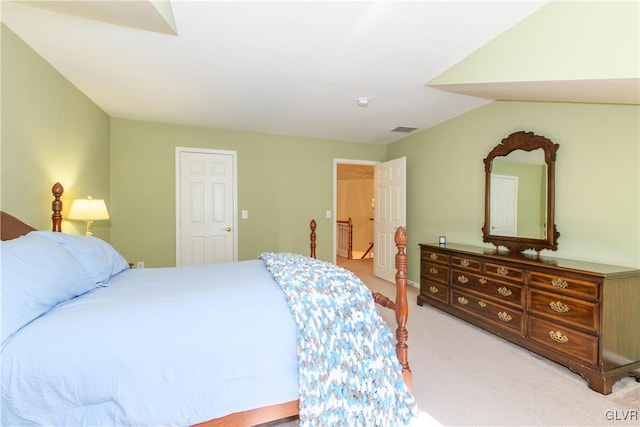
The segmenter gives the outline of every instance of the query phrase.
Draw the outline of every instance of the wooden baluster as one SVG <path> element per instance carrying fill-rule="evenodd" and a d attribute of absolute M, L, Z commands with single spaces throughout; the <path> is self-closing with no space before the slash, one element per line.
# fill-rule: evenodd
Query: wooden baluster
<path fill-rule="evenodd" d="M 353 222 L 351 217 L 349 217 L 347 222 L 348 226 L 348 243 L 347 258 L 349 259 L 353 259 L 352 249 L 353 243 Z"/>
<path fill-rule="evenodd" d="M 316 222 L 313 218 L 310 223 L 310 227 L 311 231 L 310 236 L 310 257 L 315 258 L 316 258 L 316 231 L 315 233 L 316 227 Z"/>

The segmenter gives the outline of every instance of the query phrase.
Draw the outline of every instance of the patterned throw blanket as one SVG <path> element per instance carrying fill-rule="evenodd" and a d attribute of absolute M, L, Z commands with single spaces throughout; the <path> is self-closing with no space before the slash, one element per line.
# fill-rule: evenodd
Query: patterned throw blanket
<path fill-rule="evenodd" d="M 406 425 L 417 412 L 416 402 L 403 380 L 401 369 L 395 353 L 393 335 L 382 319 L 368 289 L 353 273 L 332 264 L 297 254 L 273 253 L 264 253 L 259 256 L 284 292 L 298 327 L 299 386 L 300 398 L 300 426 L 381 426 L 396 427 Z"/>

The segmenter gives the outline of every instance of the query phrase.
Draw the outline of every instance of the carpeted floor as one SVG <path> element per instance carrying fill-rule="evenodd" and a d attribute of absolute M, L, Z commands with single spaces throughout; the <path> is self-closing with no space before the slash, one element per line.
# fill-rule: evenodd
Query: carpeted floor
<path fill-rule="evenodd" d="M 413 374 L 413 390 L 421 411 L 446 426 L 640 426 L 640 384 L 630 377 L 615 383 L 612 394 L 604 396 L 589 389 L 582 378 L 563 367 L 445 313 L 428 306 L 419 307 L 416 303 L 418 289 L 409 287 L 410 310 L 407 328 L 409 332 L 409 359 Z M 358 275 L 369 288 L 393 298 L 395 294 L 394 285 L 372 275 L 372 259 L 350 260 L 339 258 L 338 263 Z M 391 310 L 382 310 L 382 315 L 393 329 L 396 321 Z M 287 427 L 297 425 L 297 420 L 269 424 L 269 426 Z M 421 420 L 427 426 L 430 418 L 425 416 Z"/>

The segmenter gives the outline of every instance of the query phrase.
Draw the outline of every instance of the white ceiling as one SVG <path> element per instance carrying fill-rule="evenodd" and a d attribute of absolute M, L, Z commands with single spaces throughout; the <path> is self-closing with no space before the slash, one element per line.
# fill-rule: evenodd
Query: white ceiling
<path fill-rule="evenodd" d="M 172 16 L 159 12 L 155 5 L 168 6 L 167 2 L 131 1 L 86 1 L 2 2 L 2 21 L 109 115 L 113 117 L 384 144 L 407 136 L 390 130 L 400 126 L 424 129 L 503 97 L 504 85 L 476 85 L 447 88 L 450 92 L 424 86 L 427 82 L 542 6 L 547 1 L 382 1 L 283 1 L 171 1 Z M 524 84 L 507 86 L 512 100 L 540 92 L 540 88 Z M 370 97 L 370 104 L 364 108 L 355 103 L 358 97 Z"/>

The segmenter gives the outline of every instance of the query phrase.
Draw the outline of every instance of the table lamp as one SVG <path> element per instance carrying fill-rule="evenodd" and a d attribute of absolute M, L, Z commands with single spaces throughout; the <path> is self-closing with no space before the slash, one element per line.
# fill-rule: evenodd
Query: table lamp
<path fill-rule="evenodd" d="M 109 219 L 109 215 L 104 200 L 100 199 L 92 199 L 90 195 L 85 199 L 77 199 L 73 200 L 67 219 L 78 220 L 82 220 L 86 221 L 86 231 L 85 235 L 92 236 L 91 223 L 96 220 L 105 220 Z"/>

